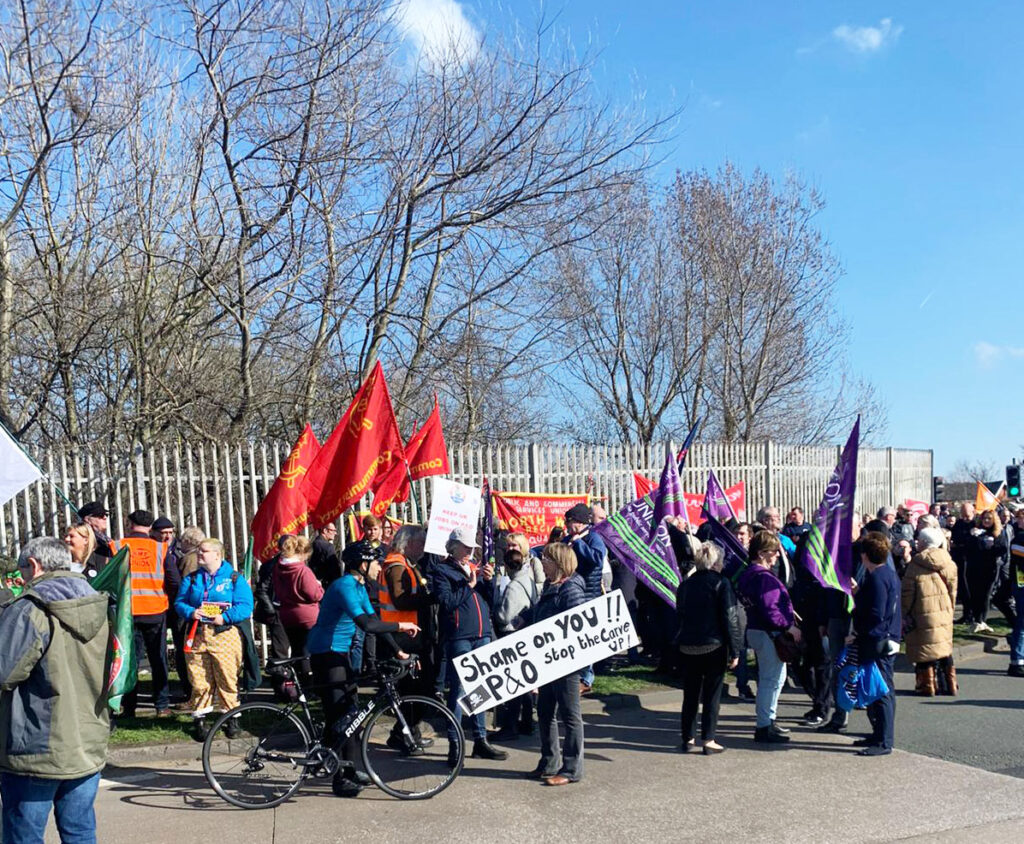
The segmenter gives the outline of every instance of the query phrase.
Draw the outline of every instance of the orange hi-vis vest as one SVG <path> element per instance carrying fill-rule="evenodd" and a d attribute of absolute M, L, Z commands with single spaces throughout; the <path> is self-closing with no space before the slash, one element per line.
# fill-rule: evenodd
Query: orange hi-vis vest
<path fill-rule="evenodd" d="M 412 593 L 418 592 L 421 587 L 421 582 L 417 573 L 402 554 L 392 553 L 387 556 L 378 576 L 378 583 L 380 587 L 379 598 L 379 615 L 382 621 L 389 622 L 403 622 L 418 623 L 418 610 L 398 610 L 394 605 L 386 577 L 387 570 L 396 565 L 402 565 L 408 574 Z"/>
<path fill-rule="evenodd" d="M 167 611 L 170 606 L 164 588 L 164 570 L 169 547 L 168 543 L 161 543 L 149 538 L 140 536 L 130 536 L 113 542 L 111 546 L 115 553 L 126 546 L 130 549 L 129 555 L 132 597 L 132 612 L 134 616 L 158 615 Z"/>

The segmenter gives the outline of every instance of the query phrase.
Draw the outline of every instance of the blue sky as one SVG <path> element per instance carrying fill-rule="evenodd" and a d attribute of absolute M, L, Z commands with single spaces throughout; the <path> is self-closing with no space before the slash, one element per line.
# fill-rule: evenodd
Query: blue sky
<path fill-rule="evenodd" d="M 684 107 L 665 169 L 714 168 L 729 158 L 747 171 L 759 166 L 775 176 L 794 170 L 822 190 L 829 205 L 819 222 L 844 268 L 837 301 L 852 328 L 851 364 L 872 380 L 889 407 L 888 443 L 899 447 L 934 448 L 936 473 L 948 473 L 958 459 L 982 459 L 1000 465 L 1020 455 L 1024 436 L 1024 394 L 1013 368 L 1024 363 L 1021 296 L 1024 291 L 1024 66 L 1020 61 L 1024 4 L 939 2 L 917 3 L 740 2 L 565 0 L 557 19 L 582 49 L 595 42 L 601 46 L 598 83 L 614 97 L 641 89 L 652 111 Z M 485 31 L 521 7 L 469 0 L 460 5 L 468 20 Z M 447 13 L 458 6 L 453 0 L 413 0 L 414 4 Z"/>

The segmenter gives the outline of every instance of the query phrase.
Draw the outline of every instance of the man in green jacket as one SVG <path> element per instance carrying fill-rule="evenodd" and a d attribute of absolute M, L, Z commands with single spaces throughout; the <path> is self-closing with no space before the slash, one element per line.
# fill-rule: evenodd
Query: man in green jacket
<path fill-rule="evenodd" d="M 70 572 L 71 553 L 61 540 L 44 536 L 27 542 L 17 563 L 27 585 L 22 595 L 0 608 L 0 799 L 2 803 L 2 838 L 5 844 L 41 843 L 52 807 L 62 841 L 92 844 L 97 840 L 93 805 L 106 756 L 109 727 L 107 698 L 109 624 L 107 597 L 93 590 L 83 575 Z"/>

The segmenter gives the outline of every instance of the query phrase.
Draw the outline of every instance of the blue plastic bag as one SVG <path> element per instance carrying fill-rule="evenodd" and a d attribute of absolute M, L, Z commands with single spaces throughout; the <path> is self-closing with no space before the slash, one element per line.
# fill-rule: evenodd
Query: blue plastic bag
<path fill-rule="evenodd" d="M 859 664 L 855 646 L 847 646 L 842 652 L 837 660 L 837 677 L 836 700 L 837 706 L 847 713 L 856 707 L 862 709 L 889 693 L 889 688 L 877 664 L 873 661 L 863 665 Z"/>

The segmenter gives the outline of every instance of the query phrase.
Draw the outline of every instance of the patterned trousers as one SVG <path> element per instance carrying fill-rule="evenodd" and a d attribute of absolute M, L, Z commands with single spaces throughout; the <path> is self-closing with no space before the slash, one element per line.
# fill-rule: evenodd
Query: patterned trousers
<path fill-rule="evenodd" d="M 215 710 L 225 712 L 238 705 L 238 680 L 243 658 L 241 635 L 236 627 L 231 627 L 215 635 L 212 625 L 200 624 L 191 651 L 186 655 L 189 677 L 192 687 L 190 706 L 195 717 L 201 717 Z"/>

